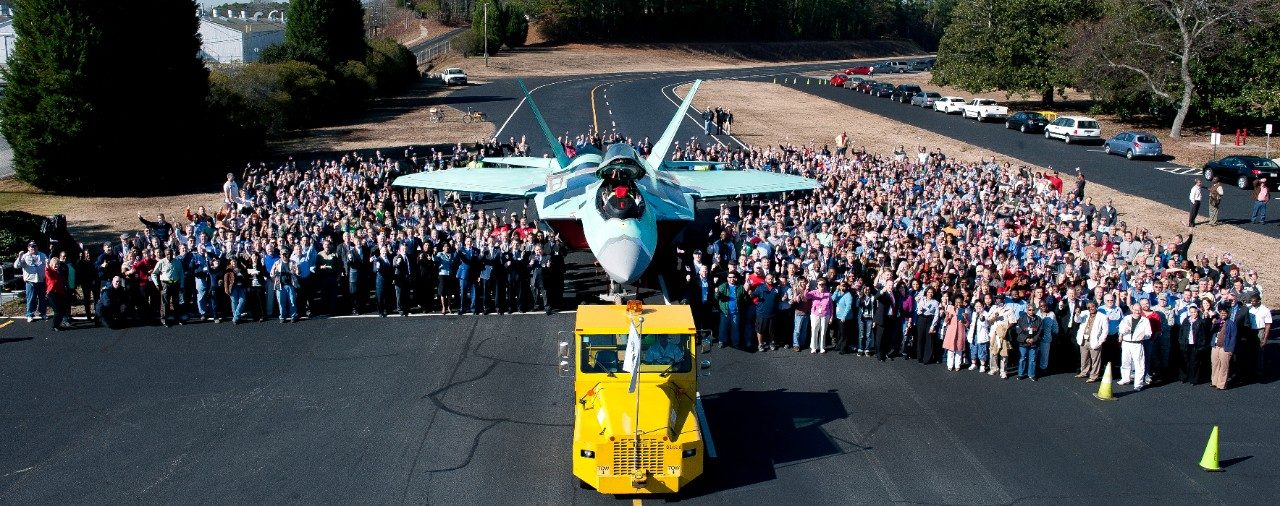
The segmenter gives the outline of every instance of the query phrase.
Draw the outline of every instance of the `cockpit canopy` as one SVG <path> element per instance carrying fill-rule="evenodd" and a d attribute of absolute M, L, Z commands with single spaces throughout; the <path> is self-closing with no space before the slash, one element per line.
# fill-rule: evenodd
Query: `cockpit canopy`
<path fill-rule="evenodd" d="M 607 147 L 601 163 L 596 172 L 597 176 L 604 180 L 615 181 L 620 180 L 633 181 L 642 178 L 646 173 L 644 166 L 637 151 L 630 145 L 623 143 L 616 143 Z"/>

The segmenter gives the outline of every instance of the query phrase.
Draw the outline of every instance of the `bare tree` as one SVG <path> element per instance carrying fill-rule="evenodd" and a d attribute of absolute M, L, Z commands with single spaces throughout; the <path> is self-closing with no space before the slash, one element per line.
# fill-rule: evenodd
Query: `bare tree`
<path fill-rule="evenodd" d="M 1135 74 L 1153 95 L 1177 104 L 1178 109 L 1170 131 L 1170 137 L 1180 137 L 1196 91 L 1192 70 L 1202 55 L 1212 48 L 1222 32 L 1223 25 L 1243 20 L 1261 4 L 1270 0 L 1117 0 L 1100 22 L 1078 37 L 1088 48 L 1076 51 L 1089 53 L 1099 64 Z"/>

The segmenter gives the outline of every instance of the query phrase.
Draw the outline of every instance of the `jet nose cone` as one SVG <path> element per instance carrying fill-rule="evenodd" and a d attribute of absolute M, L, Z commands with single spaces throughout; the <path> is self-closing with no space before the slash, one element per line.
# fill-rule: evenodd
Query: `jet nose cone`
<path fill-rule="evenodd" d="M 619 283 L 630 284 L 637 280 L 648 266 L 651 260 L 651 254 L 647 252 L 641 243 L 633 237 L 625 236 L 618 236 L 609 239 L 599 251 L 597 258 L 602 267 L 612 280 Z"/>

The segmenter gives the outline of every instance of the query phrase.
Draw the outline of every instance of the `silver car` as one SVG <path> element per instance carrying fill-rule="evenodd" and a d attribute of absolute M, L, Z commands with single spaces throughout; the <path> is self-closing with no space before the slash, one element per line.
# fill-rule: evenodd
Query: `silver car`
<path fill-rule="evenodd" d="M 921 92 L 912 96 L 910 103 L 911 105 L 926 108 L 932 108 L 935 101 L 942 96 L 936 92 Z"/>
<path fill-rule="evenodd" d="M 1120 154 L 1129 159 L 1140 157 L 1162 157 L 1162 146 L 1158 138 L 1151 133 L 1138 131 L 1127 131 L 1119 133 L 1104 142 L 1103 151 L 1108 154 Z"/>

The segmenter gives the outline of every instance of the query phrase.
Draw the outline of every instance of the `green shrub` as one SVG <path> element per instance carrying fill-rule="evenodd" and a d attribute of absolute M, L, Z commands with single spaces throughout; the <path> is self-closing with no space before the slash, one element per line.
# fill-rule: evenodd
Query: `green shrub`
<path fill-rule="evenodd" d="M 21 252 L 25 250 L 28 242 L 37 238 L 40 233 L 40 225 L 44 218 L 24 211 L 0 211 L 0 258 L 12 263 L 12 259 Z"/>
<path fill-rule="evenodd" d="M 413 53 L 393 39 L 384 38 L 369 41 L 370 50 L 365 60 L 364 65 L 370 77 L 370 88 L 375 95 L 388 96 L 405 90 L 419 78 L 416 58 Z"/>

